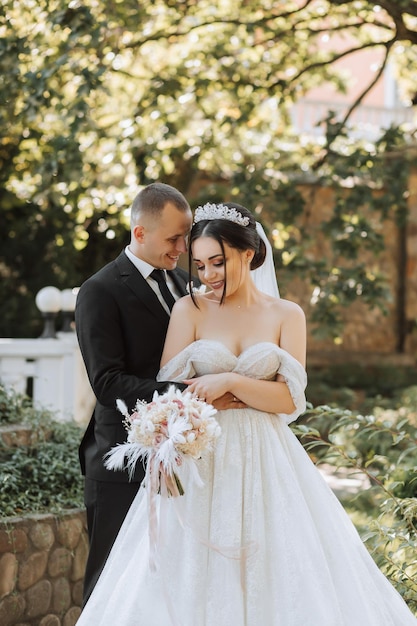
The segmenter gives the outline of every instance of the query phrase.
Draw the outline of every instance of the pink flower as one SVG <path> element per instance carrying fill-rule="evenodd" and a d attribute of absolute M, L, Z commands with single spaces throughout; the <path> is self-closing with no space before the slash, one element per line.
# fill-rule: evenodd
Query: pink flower
<path fill-rule="evenodd" d="M 156 447 L 158 447 L 166 440 L 166 436 L 165 436 L 161 433 L 157 433 L 153 439 L 152 445 Z"/>

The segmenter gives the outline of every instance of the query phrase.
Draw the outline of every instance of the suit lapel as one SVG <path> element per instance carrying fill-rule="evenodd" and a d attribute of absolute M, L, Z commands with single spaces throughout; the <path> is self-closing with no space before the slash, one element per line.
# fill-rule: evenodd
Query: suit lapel
<path fill-rule="evenodd" d="M 148 283 L 127 257 L 123 251 L 115 261 L 120 273 L 121 279 L 128 288 L 130 288 L 141 301 L 143 305 L 147 307 L 156 317 L 160 318 L 162 324 L 166 324 L 168 315 L 154 292 Z"/>
<path fill-rule="evenodd" d="M 162 322 L 166 323 L 166 319 L 168 315 L 154 292 L 148 283 L 134 265 L 133 265 L 124 252 L 121 252 L 115 261 L 117 267 L 120 273 L 121 279 L 136 295 L 141 301 L 152 313 L 160 318 Z M 184 270 L 175 269 L 167 271 L 174 284 L 180 296 L 184 296 L 188 293 L 187 289 L 188 273 Z"/>
<path fill-rule="evenodd" d="M 172 280 L 180 296 L 184 296 L 188 294 L 186 287 L 186 281 L 180 273 L 176 270 L 168 270 L 168 272 L 167 272 Z"/>

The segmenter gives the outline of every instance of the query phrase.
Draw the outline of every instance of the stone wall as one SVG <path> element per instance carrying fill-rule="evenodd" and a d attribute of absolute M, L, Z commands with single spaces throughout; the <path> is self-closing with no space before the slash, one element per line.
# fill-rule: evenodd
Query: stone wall
<path fill-rule="evenodd" d="M 334 343 L 332 339 L 319 337 L 313 333 L 309 323 L 308 352 L 311 356 L 327 354 L 331 355 L 330 364 L 334 355 L 340 354 L 353 361 L 363 355 L 379 355 L 383 357 L 401 352 L 416 362 L 417 348 L 417 168 L 410 173 L 408 200 L 409 215 L 405 235 L 405 242 L 401 241 L 397 223 L 391 219 L 381 220 L 379 215 L 367 215 L 368 219 L 373 219 L 373 226 L 383 235 L 384 249 L 377 256 L 364 250 L 359 255 L 359 260 L 365 263 L 368 270 L 386 277 L 390 295 L 385 304 L 385 312 L 367 306 L 359 300 L 342 311 L 344 325 L 340 343 Z M 306 203 L 305 211 L 295 222 L 301 233 L 306 232 L 313 236 L 313 243 L 307 253 L 312 260 L 324 257 L 337 264 L 344 265 L 344 258 L 334 259 L 328 243 L 320 233 L 323 221 L 330 219 L 334 204 L 334 194 L 332 189 L 305 185 L 299 188 Z M 311 300 L 311 286 L 293 278 L 290 284 L 286 282 L 283 296 L 300 304 L 306 313 L 308 323 L 311 318 L 312 309 Z M 400 322 L 404 326 L 406 335 L 402 349 L 398 350 Z M 402 311 L 399 296 L 400 283 L 404 283 L 405 296 L 404 311 Z M 406 267 L 401 267 L 402 246 L 406 252 Z M 401 315 L 406 318 L 401 322 Z"/>
<path fill-rule="evenodd" d="M 83 579 L 88 547 L 85 514 L 84 510 L 71 510 L 57 516 L 49 514 L 35 515 L 0 519 L 0 626 L 74 626 L 81 612 Z"/>

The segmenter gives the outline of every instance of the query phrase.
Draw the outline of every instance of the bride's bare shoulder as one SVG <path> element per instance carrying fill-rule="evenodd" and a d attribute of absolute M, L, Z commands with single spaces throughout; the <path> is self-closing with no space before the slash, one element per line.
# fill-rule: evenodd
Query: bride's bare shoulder
<path fill-rule="evenodd" d="M 208 294 L 197 294 L 193 294 L 193 298 L 189 295 L 180 298 L 175 304 L 174 309 L 177 315 L 179 313 L 184 314 L 196 314 L 200 311 L 207 307 L 208 301 Z"/>
<path fill-rule="evenodd" d="M 273 299 L 273 305 L 275 309 L 280 315 L 283 319 L 289 317 L 293 318 L 295 317 L 305 320 L 305 314 L 302 308 L 296 303 L 292 301 L 280 298 L 282 299 Z"/>
<path fill-rule="evenodd" d="M 183 313 L 188 310 L 193 310 L 191 309 L 196 307 L 195 306 L 192 299 L 190 295 L 185 295 L 177 300 L 174 306 L 173 312 L 181 312 Z"/>

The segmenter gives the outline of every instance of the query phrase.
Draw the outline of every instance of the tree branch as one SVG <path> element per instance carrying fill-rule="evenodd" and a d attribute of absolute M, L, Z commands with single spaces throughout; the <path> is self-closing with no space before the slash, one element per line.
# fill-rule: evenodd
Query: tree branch
<path fill-rule="evenodd" d="M 345 128 L 348 121 L 353 112 L 360 104 L 365 97 L 371 90 L 379 80 L 386 66 L 389 56 L 390 50 L 396 40 L 393 39 L 385 45 L 386 49 L 384 59 L 379 69 L 374 78 L 360 94 L 349 108 L 341 122 L 338 125 L 338 130 L 337 134 L 332 136 L 331 140 L 324 146 L 323 151 L 318 161 L 314 164 L 313 169 L 318 169 L 325 161 L 327 157 L 332 151 L 332 145 L 343 129 Z"/>
<path fill-rule="evenodd" d="M 300 78 L 304 74 L 312 70 L 328 66 L 350 54 L 361 51 L 368 48 L 373 48 L 379 46 L 387 46 L 386 42 L 376 42 L 372 41 L 364 44 L 347 49 L 330 57 L 326 60 L 314 62 L 306 66 L 296 75 L 291 79 L 291 82 L 294 82 Z M 278 85 L 282 86 L 282 81 L 279 80 L 271 84 L 270 88 L 277 87 Z"/>
<path fill-rule="evenodd" d="M 349 108 L 346 114 L 341 123 L 341 129 L 344 128 L 352 113 L 360 104 L 365 97 L 372 89 L 378 81 L 382 74 L 386 66 L 389 56 L 390 50 L 395 41 L 395 38 L 385 45 L 386 49 L 384 58 L 382 63 L 374 78 L 356 99 L 353 103 Z"/>

